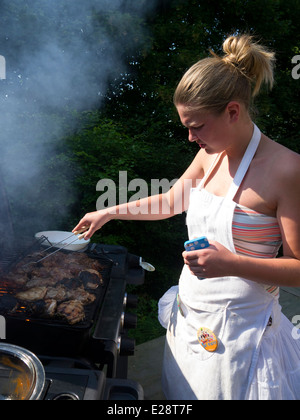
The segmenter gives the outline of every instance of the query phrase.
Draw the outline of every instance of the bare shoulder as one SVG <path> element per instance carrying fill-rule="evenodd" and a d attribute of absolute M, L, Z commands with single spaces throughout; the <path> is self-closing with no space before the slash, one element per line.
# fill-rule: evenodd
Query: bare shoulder
<path fill-rule="evenodd" d="M 271 214 L 276 215 L 280 205 L 291 206 L 289 205 L 299 204 L 300 196 L 300 155 L 282 145 L 263 136 L 258 155 L 255 160 L 254 171 L 252 174 L 256 182 L 256 191 L 266 204 L 266 209 L 262 211 Z M 266 212 L 269 208 L 270 213 Z"/>
<path fill-rule="evenodd" d="M 264 164 L 268 172 L 269 177 L 271 177 L 273 182 L 275 181 L 282 183 L 299 177 L 300 173 L 300 155 L 284 146 L 264 136 L 263 146 L 261 156 Z"/>
<path fill-rule="evenodd" d="M 300 188 L 300 155 L 297 153 L 276 142 L 272 142 L 272 147 L 270 148 L 272 163 L 272 168 L 274 176 L 280 187 L 285 189 L 289 187 L 295 187 Z"/>
<path fill-rule="evenodd" d="M 300 206 L 300 155 L 277 143 L 272 146 L 272 173 L 274 174 L 273 181 L 273 191 L 276 191 L 277 205 L 277 218 L 282 232 L 283 248 L 284 255 L 300 259 L 300 214 L 299 210 Z"/>

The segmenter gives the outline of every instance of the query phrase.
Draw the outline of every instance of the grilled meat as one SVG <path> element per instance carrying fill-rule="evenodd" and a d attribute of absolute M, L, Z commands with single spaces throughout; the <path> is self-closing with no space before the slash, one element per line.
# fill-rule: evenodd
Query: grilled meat
<path fill-rule="evenodd" d="M 44 260 L 37 264 L 27 264 L 42 258 L 47 254 L 39 251 L 31 254 L 17 264 L 13 270 L 1 277 L 0 281 L 5 282 L 9 290 L 13 290 L 13 295 L 5 300 L 3 295 L 0 299 L 0 313 L 12 313 L 17 310 L 22 312 L 28 316 L 62 318 L 72 325 L 83 320 L 85 316 L 84 306 L 90 304 L 96 300 L 96 295 L 92 292 L 104 284 L 100 271 L 103 268 L 98 260 L 91 258 L 83 253 L 72 253 L 58 252 L 49 258 Z"/>
<path fill-rule="evenodd" d="M 96 300 L 96 296 L 95 295 L 88 292 L 82 287 L 80 287 L 78 288 L 69 290 L 67 293 L 68 299 L 80 301 L 83 305 L 87 305 L 95 301 Z"/>
<path fill-rule="evenodd" d="M 46 315 L 50 316 L 51 317 L 55 316 L 56 311 L 57 307 L 57 301 L 52 299 L 46 299 L 45 302 L 45 311 Z"/>
<path fill-rule="evenodd" d="M 65 278 L 59 283 L 69 289 L 73 289 L 75 288 L 82 287 L 83 285 L 82 281 L 78 278 Z"/>
<path fill-rule="evenodd" d="M 34 287 L 25 291 L 20 292 L 16 294 L 16 298 L 22 301 L 27 301 L 32 302 L 44 299 L 45 296 L 47 291 L 47 287 Z"/>
<path fill-rule="evenodd" d="M 79 302 L 76 300 L 70 300 L 72 301 L 67 301 L 60 304 L 57 308 L 57 314 L 67 320 L 68 323 L 72 325 L 77 323 L 81 321 L 85 318 L 85 315 L 84 308 L 81 302 Z"/>
<path fill-rule="evenodd" d="M 26 282 L 25 286 L 28 290 L 29 289 L 33 287 L 42 286 L 55 286 L 57 282 L 56 279 L 54 279 L 50 277 L 46 278 L 35 277 L 31 279 Z"/>
<path fill-rule="evenodd" d="M 13 286 L 18 286 L 16 287 L 22 286 L 26 284 L 28 280 L 28 274 L 20 270 L 15 270 L 3 276 L 1 276 L 1 280 L 5 282 L 9 283 Z"/>
<path fill-rule="evenodd" d="M 67 290 L 64 286 L 60 285 L 61 286 L 53 287 L 49 287 L 47 290 L 45 297 L 45 299 L 51 299 L 57 301 L 62 301 L 68 298 L 67 291 Z"/>
<path fill-rule="evenodd" d="M 56 308 L 57 308 L 57 304 L 56 300 L 47 299 L 45 300 L 40 300 L 32 302 L 27 302 L 26 304 L 26 308 L 22 308 L 26 310 L 26 314 L 30 316 L 37 317 L 44 316 L 48 317 L 52 317 L 55 316 Z"/>
<path fill-rule="evenodd" d="M 45 309 L 45 301 L 43 300 L 36 300 L 38 301 L 28 302 L 26 304 L 26 314 L 28 314 L 30 316 L 39 316 L 43 314 Z"/>
<path fill-rule="evenodd" d="M 84 305 L 90 304 L 96 299 L 95 295 L 88 292 L 82 287 L 84 286 L 68 288 L 63 285 L 59 285 L 55 287 L 49 287 L 46 292 L 45 299 L 52 299 L 58 301 L 58 302 L 66 300 L 71 300 L 75 299 L 79 301 Z"/>
<path fill-rule="evenodd" d="M 82 281 L 85 287 L 89 289 L 97 289 L 102 283 L 103 285 L 103 280 L 101 274 L 97 271 L 93 269 L 87 269 L 79 273 L 79 277 Z"/>
<path fill-rule="evenodd" d="M 32 279 L 39 278 L 51 279 L 52 283 L 54 284 L 64 279 L 64 278 L 68 278 L 72 276 L 71 270 L 67 268 L 56 266 L 49 267 L 44 266 L 42 267 L 33 269 L 30 274 Z"/>

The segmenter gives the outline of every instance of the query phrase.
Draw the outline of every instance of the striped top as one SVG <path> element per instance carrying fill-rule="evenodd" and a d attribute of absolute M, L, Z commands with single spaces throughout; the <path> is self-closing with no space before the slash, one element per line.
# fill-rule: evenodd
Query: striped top
<path fill-rule="evenodd" d="M 249 256 L 257 258 L 275 258 L 277 255 L 282 242 L 281 234 L 277 219 L 276 218 L 259 213 L 244 206 L 237 204 L 235 208 L 232 227 L 233 239 L 236 251 L 237 254 Z M 263 285 L 267 291 L 275 296 L 279 296 L 279 287 L 275 286 Z"/>

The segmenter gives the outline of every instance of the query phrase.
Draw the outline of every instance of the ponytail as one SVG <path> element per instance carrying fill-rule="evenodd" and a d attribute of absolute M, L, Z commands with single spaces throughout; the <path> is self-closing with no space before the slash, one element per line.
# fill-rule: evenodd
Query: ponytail
<path fill-rule="evenodd" d="M 222 112 L 230 101 L 235 100 L 242 102 L 249 109 L 251 102 L 251 98 L 258 94 L 264 82 L 271 87 L 273 86 L 273 68 L 275 60 L 274 53 L 269 51 L 264 47 L 254 42 L 251 36 L 245 35 L 239 36 L 231 36 L 226 39 L 223 44 L 224 56 L 220 57 L 214 54 L 212 56 L 199 61 L 190 68 L 185 74 L 178 85 L 174 95 L 174 105 L 183 104 L 194 109 L 208 110 L 218 113 Z"/>
<path fill-rule="evenodd" d="M 273 76 L 273 64 L 275 60 L 274 53 L 266 50 L 266 48 L 254 42 L 251 36 L 243 35 L 239 37 L 232 36 L 226 39 L 223 44 L 223 50 L 225 54 L 222 60 L 226 63 L 232 65 L 246 77 L 250 80 L 253 86 L 252 96 L 257 95 L 263 82 L 267 83 L 272 88 L 274 79 Z"/>

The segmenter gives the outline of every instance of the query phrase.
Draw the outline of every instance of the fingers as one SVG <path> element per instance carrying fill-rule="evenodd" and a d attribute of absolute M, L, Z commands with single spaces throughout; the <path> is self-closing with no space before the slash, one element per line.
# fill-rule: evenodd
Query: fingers
<path fill-rule="evenodd" d="M 188 264 L 196 263 L 198 261 L 199 257 L 199 252 L 197 251 L 184 251 L 182 254 L 184 262 L 184 263 L 190 265 Z"/>
<path fill-rule="evenodd" d="M 73 228 L 72 232 L 75 234 L 82 233 L 88 229 L 89 229 L 90 224 L 84 223 L 85 222 L 81 222 L 79 223 Z"/>
<path fill-rule="evenodd" d="M 206 254 L 205 250 L 198 250 L 194 251 L 184 251 L 182 254 L 184 262 L 188 267 L 192 274 L 198 277 L 203 277 L 206 270 L 205 256 Z"/>
<path fill-rule="evenodd" d="M 82 233 L 87 231 L 88 227 L 89 226 L 83 226 L 83 227 L 77 230 L 73 230 L 75 231 L 73 233 L 77 235 L 78 234 L 82 234 Z"/>
<path fill-rule="evenodd" d="M 94 212 L 92 213 L 87 213 L 74 228 L 72 231 L 74 233 L 81 230 L 86 232 L 81 237 L 85 239 L 86 240 L 90 239 L 97 230 L 101 228 L 103 224 L 102 221 L 101 214 L 98 212 Z"/>
<path fill-rule="evenodd" d="M 84 217 L 74 228 L 72 231 L 74 233 L 82 233 L 81 238 L 86 240 L 90 239 L 95 230 L 92 230 L 91 227 L 92 226 L 91 222 L 88 221 L 86 217 Z"/>
<path fill-rule="evenodd" d="M 84 236 L 85 241 L 86 240 L 90 239 L 93 235 L 95 233 L 96 229 L 91 225 L 89 229 Z"/>

